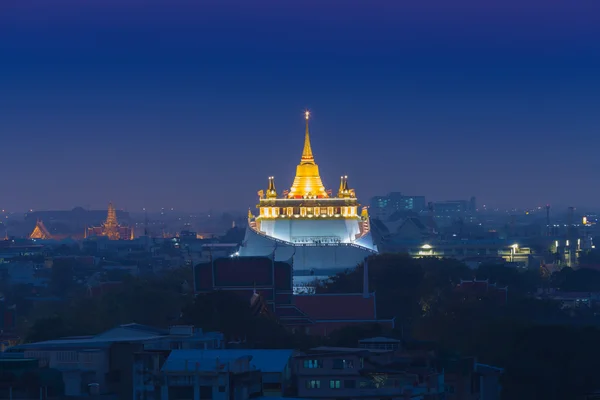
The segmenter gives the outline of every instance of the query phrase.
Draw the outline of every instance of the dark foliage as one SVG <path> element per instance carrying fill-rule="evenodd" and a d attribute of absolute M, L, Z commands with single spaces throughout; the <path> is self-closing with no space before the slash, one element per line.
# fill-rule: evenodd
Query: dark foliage
<path fill-rule="evenodd" d="M 593 328 L 576 328 L 565 326 L 538 326 L 522 330 L 509 351 L 507 357 L 506 371 L 502 378 L 502 398 L 511 400 L 530 399 L 539 399 L 558 400 L 584 398 L 582 396 L 598 390 L 598 376 L 600 372 L 600 330 Z"/>

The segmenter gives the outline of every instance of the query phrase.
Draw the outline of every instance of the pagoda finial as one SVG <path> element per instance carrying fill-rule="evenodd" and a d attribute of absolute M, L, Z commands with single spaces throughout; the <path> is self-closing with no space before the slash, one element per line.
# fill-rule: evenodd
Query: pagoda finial
<path fill-rule="evenodd" d="M 338 192 L 338 197 L 343 197 L 344 191 L 344 176 L 341 176 L 340 182 L 340 186 Z"/>
<path fill-rule="evenodd" d="M 269 178 L 269 182 L 267 192 L 267 198 L 276 198 L 277 196 L 277 194 L 274 183 L 274 177 L 272 176 L 270 177 Z"/>
<path fill-rule="evenodd" d="M 109 202 L 107 214 L 106 224 L 110 225 L 112 224 L 116 225 L 117 223 L 116 210 L 112 202 Z"/>
<path fill-rule="evenodd" d="M 305 140 L 304 147 L 301 159 L 301 164 L 314 164 L 314 157 L 312 151 L 310 142 L 309 127 L 309 121 L 310 113 L 307 109 L 305 112 L 306 127 L 305 132 Z"/>

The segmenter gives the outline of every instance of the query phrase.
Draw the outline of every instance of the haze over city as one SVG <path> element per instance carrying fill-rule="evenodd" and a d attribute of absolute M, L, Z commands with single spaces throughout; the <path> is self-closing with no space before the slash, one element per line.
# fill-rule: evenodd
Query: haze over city
<path fill-rule="evenodd" d="M 503 207 L 530 207 L 543 204 L 595 206 L 600 199 L 600 189 L 595 180 L 599 164 L 590 151 L 598 146 L 600 87 L 600 26 L 593 21 L 598 2 L 578 2 L 577 10 L 559 2 L 525 6 L 512 2 L 494 6 L 467 1 L 454 2 L 452 7 L 407 4 L 346 2 L 343 9 L 327 2 L 306 2 L 282 5 L 276 2 L 159 2 L 46 2 L 34 0 L 2 3 L 0 15 L 0 125 L 3 166 L 8 180 L 0 196 L 0 207 L 11 210 L 68 209 L 78 205 L 103 208 L 109 200 L 130 211 L 166 207 L 185 210 L 246 209 L 255 205 L 257 189 L 265 188 L 267 176 L 275 176 L 278 188 L 289 188 L 303 142 L 303 111 L 310 108 L 313 148 L 327 186 L 336 186 L 339 176 L 346 173 L 365 204 L 370 196 L 396 190 L 437 200 L 477 196 L 479 204 Z"/>

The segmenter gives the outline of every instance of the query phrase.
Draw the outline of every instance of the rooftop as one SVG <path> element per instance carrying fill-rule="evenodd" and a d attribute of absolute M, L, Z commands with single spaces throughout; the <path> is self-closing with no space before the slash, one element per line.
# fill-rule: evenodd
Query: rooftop
<path fill-rule="evenodd" d="M 170 337 L 181 337 L 181 334 L 170 334 L 169 330 L 162 329 L 135 323 L 131 323 L 119 326 L 94 336 L 78 336 L 25 344 L 11 347 L 9 351 L 16 351 L 45 348 L 102 348 L 107 347 L 115 343 L 126 342 L 143 342 L 164 339 Z M 213 336 L 217 333 L 209 332 L 205 334 L 203 332 L 201 336 Z M 194 334 L 199 333 L 196 330 Z"/>
<path fill-rule="evenodd" d="M 263 372 L 281 372 L 285 369 L 296 350 L 285 349 L 281 350 L 277 349 L 230 349 L 208 350 L 193 350 L 173 350 L 168 358 L 173 363 L 184 363 L 186 360 L 191 363 L 205 363 L 209 360 L 215 360 L 219 359 L 222 362 L 236 360 L 242 357 L 251 356 L 250 365 Z"/>

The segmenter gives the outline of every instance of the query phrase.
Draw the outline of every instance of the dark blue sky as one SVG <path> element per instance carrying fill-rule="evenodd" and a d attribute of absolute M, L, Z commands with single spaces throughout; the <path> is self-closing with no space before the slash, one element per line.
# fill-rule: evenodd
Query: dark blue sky
<path fill-rule="evenodd" d="M 370 196 L 393 190 L 422 195 L 432 200 L 478 197 L 480 204 L 525 206 L 548 203 L 596 206 L 600 200 L 598 179 L 600 136 L 600 3 L 596 1 L 502 2 L 493 6 L 480 1 L 309 1 L 57 0 L 5 0 L 0 3 L 0 145 L 4 170 L 0 207 L 17 210 L 104 206 L 110 199 L 123 209 L 171 207 L 190 210 L 254 207 L 257 192 L 273 174 L 279 190 L 289 188 L 302 150 L 303 130 L 302 111 L 307 107 L 313 112 L 312 145 L 326 185 L 335 190 L 340 175 L 345 173 L 365 204 Z"/>

